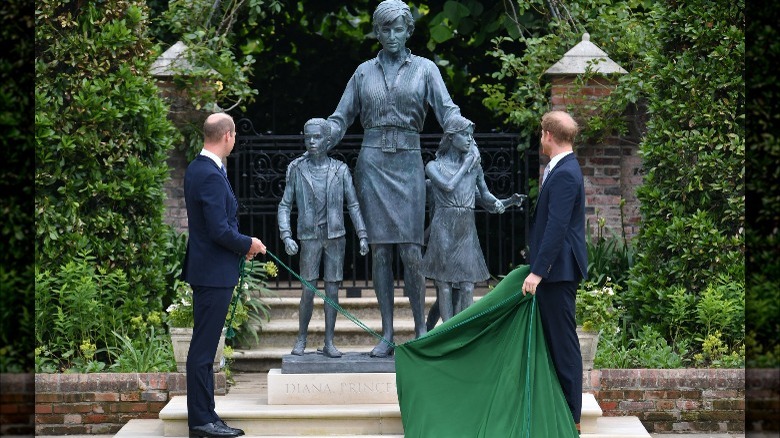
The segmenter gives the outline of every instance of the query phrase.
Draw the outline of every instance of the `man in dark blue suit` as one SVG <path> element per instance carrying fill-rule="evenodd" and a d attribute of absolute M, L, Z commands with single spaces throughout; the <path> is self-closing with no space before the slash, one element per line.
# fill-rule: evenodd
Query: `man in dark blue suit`
<path fill-rule="evenodd" d="M 204 145 L 203 150 L 189 165 L 185 173 L 184 186 L 189 235 L 182 276 L 193 288 L 194 329 L 186 366 L 189 437 L 232 437 L 244 435 L 242 430 L 227 426 L 215 412 L 213 361 L 235 287 L 239 277 L 239 264 L 241 256 L 250 261 L 257 253 L 265 254 L 266 248 L 260 239 L 238 233 L 238 204 L 227 178 L 223 161 L 232 151 L 235 141 L 235 125 L 233 119 L 225 113 L 215 113 L 208 117 L 203 125 Z"/>
<path fill-rule="evenodd" d="M 582 362 L 575 320 L 575 301 L 578 285 L 583 278 L 587 278 L 587 250 L 585 240 L 585 195 L 583 175 L 573 150 L 573 143 L 578 130 L 577 122 L 567 113 L 562 111 L 551 111 L 542 116 L 541 153 L 551 159 L 545 169 L 532 219 L 530 238 L 530 273 L 523 283 L 523 293 L 536 294 L 544 333 L 557 375 L 578 430 L 582 405 Z"/>

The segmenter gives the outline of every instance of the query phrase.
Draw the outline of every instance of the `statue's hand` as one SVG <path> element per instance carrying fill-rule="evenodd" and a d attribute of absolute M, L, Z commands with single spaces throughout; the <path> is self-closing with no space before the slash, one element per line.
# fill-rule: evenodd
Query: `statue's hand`
<path fill-rule="evenodd" d="M 471 170 L 475 167 L 481 164 L 481 155 L 478 148 L 476 144 L 476 142 L 472 142 L 469 152 L 471 154 L 473 154 L 474 158 L 474 162 L 469 169 L 470 170 Z"/>
<path fill-rule="evenodd" d="M 298 250 L 298 246 L 295 241 L 291 238 L 287 237 L 284 241 L 285 246 L 285 250 L 288 255 L 293 255 L 297 254 Z"/>
<path fill-rule="evenodd" d="M 470 171 L 474 168 L 475 164 L 477 161 L 478 155 L 474 154 L 470 151 L 465 155 L 464 160 L 464 164 L 467 168 L 469 172 Z"/>
<path fill-rule="evenodd" d="M 495 208 L 497 214 L 503 214 L 505 211 L 505 207 L 503 203 L 499 200 L 496 200 L 494 204 Z"/>
<path fill-rule="evenodd" d="M 360 253 L 363 257 L 364 256 L 369 252 L 369 247 L 368 240 L 365 238 L 361 238 L 359 242 L 360 248 Z"/>

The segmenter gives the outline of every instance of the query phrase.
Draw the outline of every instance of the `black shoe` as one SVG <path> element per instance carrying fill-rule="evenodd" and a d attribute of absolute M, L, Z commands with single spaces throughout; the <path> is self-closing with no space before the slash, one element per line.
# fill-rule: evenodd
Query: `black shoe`
<path fill-rule="evenodd" d="M 224 421 L 220 419 L 216 423 L 221 425 L 226 428 L 233 431 L 238 435 L 236 436 L 241 436 L 245 435 L 245 432 L 241 429 L 231 427 L 227 425 Z"/>
<path fill-rule="evenodd" d="M 233 430 L 227 428 L 216 422 L 214 423 L 208 423 L 201 426 L 189 427 L 189 438 L 200 438 L 204 437 L 208 438 L 227 437 L 235 437 L 240 436 Z"/>

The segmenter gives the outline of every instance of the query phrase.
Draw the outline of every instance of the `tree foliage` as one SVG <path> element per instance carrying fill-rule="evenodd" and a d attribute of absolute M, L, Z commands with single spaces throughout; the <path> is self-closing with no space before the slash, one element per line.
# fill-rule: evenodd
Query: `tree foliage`
<path fill-rule="evenodd" d="M 250 84 L 258 93 L 241 113 L 251 119 L 259 131 L 286 134 L 299 133 L 305 121 L 312 117 L 326 117 L 333 112 L 349 79 L 359 64 L 376 56 L 381 47 L 373 34 L 372 15 L 378 2 L 365 0 L 352 1 L 340 0 L 326 2 L 301 0 L 287 3 L 284 8 L 273 9 L 272 2 L 265 2 L 262 14 L 253 14 L 252 8 L 245 8 L 234 24 L 234 50 L 239 50 L 236 56 L 254 59 Z M 473 0 L 431 0 L 409 4 L 416 21 L 414 33 L 407 44 L 414 54 L 434 60 L 439 66 L 455 102 L 483 131 L 504 130 L 499 119 L 480 103 L 484 96 L 480 85 L 498 65 L 497 61 L 485 59 L 484 53 L 492 38 L 505 34 L 508 28 L 517 28 L 503 3 Z M 425 132 L 442 132 L 434 117 L 428 117 Z M 530 13 L 520 19 L 523 23 L 539 19 L 538 15 Z M 169 35 L 164 37 L 172 42 L 176 41 Z"/>
<path fill-rule="evenodd" d="M 567 2 L 531 2 L 546 11 L 547 23 L 520 36 L 526 50 L 518 54 L 501 47 L 510 37 L 497 38 L 491 55 L 501 60 L 503 67 L 494 74 L 498 79 L 511 78 L 511 85 L 487 85 L 486 106 L 501 113 L 506 121 L 530 136 L 537 130 L 539 117 L 551 107 L 549 100 L 550 84 L 543 72 L 579 41 L 583 32 L 629 73 L 619 78 L 612 94 L 592 107 L 600 111 L 586 122 L 584 137 L 596 141 L 603 134 L 624 133 L 629 106 L 646 106 L 650 120 L 640 146 L 646 179 L 637 194 L 641 203 L 642 222 L 639 235 L 633 241 L 634 266 L 629 273 L 628 289 L 616 300 L 628 311 L 624 323 L 633 338 L 643 333 L 658 333 L 664 342 L 678 342 L 673 348 L 683 361 L 696 361 L 696 365 L 738 363 L 740 357 L 725 359 L 703 351 L 739 350 L 745 336 L 744 320 L 745 178 L 744 2 L 680 2 L 575 0 Z M 588 80 L 587 74 L 577 80 Z"/>
<path fill-rule="evenodd" d="M 81 310 L 86 306 L 105 305 L 119 310 L 109 313 L 119 321 L 103 321 L 106 312 L 91 313 L 91 320 L 107 327 L 132 327 L 130 320 L 162 308 L 162 299 L 167 290 L 166 270 L 170 228 L 163 223 L 164 201 L 163 183 L 168 177 L 167 154 L 176 138 L 176 131 L 167 119 L 167 108 L 148 73 L 152 44 L 148 32 L 148 12 L 145 2 L 134 0 L 113 0 L 102 2 L 44 0 L 35 3 L 35 137 L 36 141 L 35 200 L 35 255 L 36 277 L 64 286 L 58 290 L 36 289 L 36 301 L 50 303 L 49 307 L 37 309 L 36 324 L 41 336 L 39 343 L 57 345 L 56 354 L 67 362 L 78 356 L 78 344 L 96 339 L 60 338 L 54 318 L 73 301 L 78 302 Z M 81 272 L 99 272 L 99 277 L 116 280 L 71 283 L 65 276 L 74 269 L 70 263 L 78 258 Z M 92 330 L 65 333 L 92 336 Z M 115 344 L 117 340 L 105 336 L 99 340 Z M 99 290 L 86 290 L 88 284 L 95 284 Z M 97 295 L 111 298 L 95 303 Z"/>

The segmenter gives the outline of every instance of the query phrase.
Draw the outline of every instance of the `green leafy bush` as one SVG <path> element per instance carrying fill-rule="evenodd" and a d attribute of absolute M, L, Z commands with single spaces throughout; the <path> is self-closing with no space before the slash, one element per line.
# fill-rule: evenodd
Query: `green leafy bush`
<path fill-rule="evenodd" d="M 697 297 L 724 276 L 744 291 L 745 163 L 745 102 L 744 79 L 739 72 L 744 71 L 744 1 L 694 2 L 660 4 L 657 8 L 659 49 L 648 54 L 648 84 L 654 92 L 648 98 L 649 121 L 647 134 L 640 146 L 645 174 L 644 184 L 636 191 L 641 204 L 642 226 L 636 239 L 637 255 L 624 300 L 636 304 L 628 308 L 632 320 L 637 324 L 665 325 L 670 310 L 670 294 L 680 287 Z M 692 19 L 707 26 L 688 26 Z"/>
<path fill-rule="evenodd" d="M 156 332 L 153 325 L 143 338 L 132 340 L 126 335 L 115 332 L 112 334 L 120 341 L 121 351 L 114 354 L 115 358 L 110 370 L 118 372 L 176 372 L 176 366 L 170 337 L 164 332 Z"/>
<path fill-rule="evenodd" d="M 168 282 L 170 227 L 163 223 L 164 201 L 163 185 L 168 176 L 166 158 L 178 134 L 167 118 L 167 109 L 148 71 L 153 46 L 148 34 L 147 2 L 113 0 L 80 4 L 62 0 L 36 1 L 35 25 L 36 47 L 35 125 L 36 157 L 35 182 L 35 262 L 36 340 L 41 352 L 49 352 L 59 369 L 78 366 L 77 360 L 87 360 L 78 347 L 84 341 L 97 345 L 96 356 L 109 363 L 108 350 L 118 346 L 112 330 L 123 333 L 123 328 L 132 327 L 134 318 L 161 312 L 164 298 L 169 293 Z"/>

